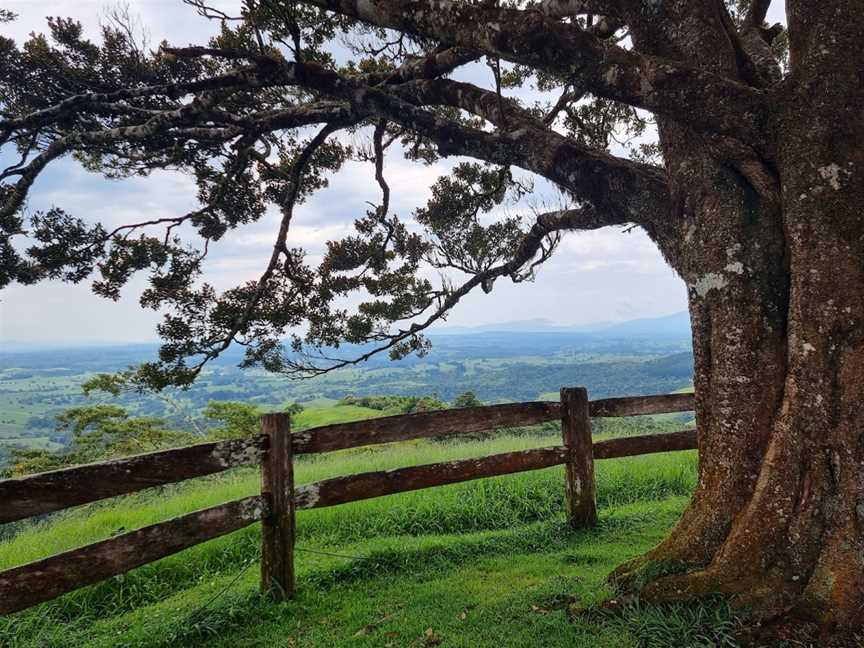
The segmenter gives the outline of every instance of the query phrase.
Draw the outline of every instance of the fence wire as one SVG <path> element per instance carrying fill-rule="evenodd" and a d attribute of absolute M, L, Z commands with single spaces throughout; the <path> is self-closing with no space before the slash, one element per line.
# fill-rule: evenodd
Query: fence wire
<path fill-rule="evenodd" d="M 243 567 L 227 584 L 201 605 L 193 610 L 190 615 L 190 620 L 194 620 L 197 616 L 206 610 L 215 602 L 235 586 L 252 565 L 260 562 L 260 556 L 256 556 L 247 562 Z M 353 560 L 363 560 L 367 557 L 350 555 L 311 549 L 295 547 L 295 551 L 346 559 Z"/>

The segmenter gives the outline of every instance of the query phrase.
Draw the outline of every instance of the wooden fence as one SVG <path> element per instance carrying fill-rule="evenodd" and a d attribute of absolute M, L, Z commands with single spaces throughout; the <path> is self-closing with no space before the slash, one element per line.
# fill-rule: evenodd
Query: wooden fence
<path fill-rule="evenodd" d="M 563 388 L 560 402 L 529 402 L 419 413 L 321 427 L 291 434 L 288 414 L 269 414 L 262 417 L 262 436 L 208 443 L 0 481 L 0 525 L 152 487 L 217 473 L 242 465 L 261 464 L 262 481 L 261 494 L 207 508 L 24 565 L 0 572 L 0 615 L 15 612 L 261 521 L 262 525 L 261 589 L 279 598 L 291 597 L 295 591 L 294 568 L 295 510 L 329 506 L 401 492 L 565 464 L 565 484 L 568 518 L 574 527 L 590 525 L 597 520 L 593 460 L 697 448 L 696 431 L 618 438 L 592 443 L 589 418 L 643 415 L 693 410 L 693 394 L 680 394 L 589 400 L 585 388 Z M 294 487 L 294 456 L 419 438 L 472 433 L 490 429 L 533 425 L 561 419 L 562 445 L 399 469 L 343 476 Z"/>

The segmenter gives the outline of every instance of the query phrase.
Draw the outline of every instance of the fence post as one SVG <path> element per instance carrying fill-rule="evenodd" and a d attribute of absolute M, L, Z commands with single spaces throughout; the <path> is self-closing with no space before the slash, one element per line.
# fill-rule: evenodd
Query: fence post
<path fill-rule="evenodd" d="M 562 432 L 563 442 L 569 451 L 570 459 L 565 465 L 566 505 L 570 526 L 574 528 L 593 526 L 597 521 L 596 502 L 596 490 L 594 478 L 593 455 L 587 389 L 580 387 L 560 389 L 562 420 Z"/>
<path fill-rule="evenodd" d="M 295 518 L 293 460 L 290 428 L 290 415 L 286 413 L 264 414 L 261 419 L 262 431 L 267 438 L 268 445 L 262 464 L 262 494 L 271 506 L 269 514 L 262 523 L 261 589 L 278 600 L 292 598 L 295 591 L 294 568 Z"/>

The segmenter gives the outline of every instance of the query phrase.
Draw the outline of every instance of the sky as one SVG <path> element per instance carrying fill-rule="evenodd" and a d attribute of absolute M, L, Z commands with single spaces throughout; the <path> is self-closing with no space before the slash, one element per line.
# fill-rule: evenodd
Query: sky
<path fill-rule="evenodd" d="M 492 293 L 473 292 L 457 306 L 443 326 L 474 326 L 506 321 L 542 318 L 564 325 L 658 316 L 686 309 L 686 288 L 643 232 L 619 228 L 567 233 L 554 257 L 540 268 L 534 283 L 515 284 L 500 279 Z M 144 283 L 142 278 L 132 281 L 117 303 L 93 295 L 86 283 L 71 285 L 49 281 L 33 286 L 12 285 L 0 292 L 0 348 L 9 351 L 33 345 L 63 345 L 154 341 L 159 313 L 139 308 L 137 300 Z M 32 211 L 58 205 L 77 217 L 110 224 L 179 215 L 196 205 L 192 180 L 172 172 L 159 172 L 149 177 L 117 181 L 84 171 L 68 158 L 46 170 L 33 187 L 28 207 Z M 330 179 L 330 186 L 297 209 L 289 237 L 289 247 L 302 246 L 314 257 L 322 252 L 325 242 L 348 234 L 352 221 L 379 197 L 370 164 L 352 163 Z M 278 219 L 274 209 L 263 219 L 228 236 L 211 250 L 204 279 L 221 289 L 258 276 L 266 263 Z M 216 25 L 201 18 L 179 0 L 134 0 L 126 3 L 155 43 L 164 39 L 175 45 L 203 42 Z M 113 3 L 96 0 L 6 0 L 1 4 L 19 15 L 18 20 L 0 29 L 20 42 L 32 31 L 45 31 L 45 16 L 74 16 L 92 35 Z M 385 172 L 393 191 L 392 210 L 404 218 L 429 198 L 431 184 L 451 167 L 452 160 L 425 166 L 389 156 Z M 546 182 L 536 182 L 532 205 L 557 202 L 557 194 Z M 776 20 L 783 16 L 772 6 L 772 17 Z M 226 7 L 238 6 L 234 0 L 223 0 Z M 530 210 L 530 206 L 512 206 L 511 210 Z M 462 75 L 475 76 L 481 71 L 470 70 Z"/>

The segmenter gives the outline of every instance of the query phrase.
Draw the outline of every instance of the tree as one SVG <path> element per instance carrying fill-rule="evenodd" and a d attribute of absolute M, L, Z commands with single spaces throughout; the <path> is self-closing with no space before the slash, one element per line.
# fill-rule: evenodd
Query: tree
<path fill-rule="evenodd" d="M 437 394 L 433 394 L 428 396 L 413 396 L 405 397 L 399 411 L 404 414 L 409 414 L 439 410 L 447 408 L 447 404 L 438 398 Z"/>
<path fill-rule="evenodd" d="M 71 435 L 69 445 L 59 452 L 28 448 L 12 448 L 7 475 L 22 475 L 152 451 L 168 447 L 176 447 L 191 443 L 194 439 L 193 435 L 167 429 L 163 420 L 151 417 L 130 417 L 125 408 L 115 405 L 98 404 L 68 408 L 56 417 L 56 430 Z"/>
<path fill-rule="evenodd" d="M 255 436 L 261 433 L 261 418 L 268 410 L 257 405 L 235 401 L 210 401 L 202 412 L 204 416 L 222 424 L 209 429 L 208 437 L 218 439 L 229 439 Z M 292 425 L 296 415 L 303 411 L 303 406 L 296 403 L 291 403 L 284 406 L 283 411 L 289 414 Z"/>
<path fill-rule="evenodd" d="M 261 417 L 264 412 L 259 406 L 248 403 L 232 401 L 210 401 L 202 412 L 205 417 L 222 424 L 212 427 L 208 430 L 208 436 L 215 439 L 229 439 L 255 436 L 260 433 L 261 425 Z"/>
<path fill-rule="evenodd" d="M 719 592 L 751 606 L 775 632 L 813 630 L 824 644 L 851 645 L 864 622 L 864 407 L 864 132 L 860 2 L 786 0 L 788 28 L 764 23 L 771 0 L 557 0 L 473 3 L 455 0 L 246 0 L 234 15 L 188 0 L 205 18 L 221 22 L 221 33 L 206 45 L 148 50 L 118 24 L 105 26 L 100 44 L 90 43 L 74 20 L 50 20 L 50 37 L 35 36 L 22 47 L 0 40 L 0 143 L 19 154 L 0 175 L 1 281 L 31 283 L 50 277 L 82 282 L 95 271 L 94 291 L 113 299 L 134 272 L 150 273 L 143 306 L 165 310 L 160 360 L 138 370 L 140 384 L 154 388 L 191 382 L 205 364 L 235 342 L 246 346 L 246 363 L 288 373 L 329 371 L 385 351 L 396 357 L 428 348 L 421 333 L 476 287 L 489 292 L 497 279 L 526 280 L 552 254 L 562 232 L 611 226 L 642 227 L 687 285 L 693 332 L 700 461 L 698 488 L 682 519 L 664 543 L 617 572 L 617 581 L 651 601 L 685 600 Z M 108 229 L 55 208 L 28 214 L 25 201 L 45 168 L 66 155 L 111 178 L 176 168 L 196 178 L 200 209 Z M 290 242 L 290 225 L 298 206 L 350 158 L 370 161 L 382 195 L 344 240 L 333 242 L 316 268 Z M 206 253 L 228 231 L 259 219 L 270 204 L 282 210 L 273 250 L 259 279 L 221 293 L 199 279 Z M 408 223 L 391 213 L 384 155 L 400 152 L 419 162 L 450 156 L 469 157 L 436 183 L 431 201 Z M 523 172 L 547 178 L 565 195 L 560 210 L 490 222 L 487 215 L 529 191 Z M 452 80 L 448 73 L 476 61 L 488 63 L 491 81 L 485 86 Z M 557 95 L 548 105 L 523 105 L 510 90 L 529 83 Z M 656 123 L 657 145 L 632 143 L 626 157 L 609 153 L 613 141 L 646 133 Z M 328 44 L 340 38 L 353 43 L 354 63 L 339 58 Z M 352 149 L 338 134 L 370 132 L 371 145 Z M 285 333 L 303 324 L 306 330 L 283 349 Z M 361 345 L 351 357 L 332 350 L 345 342 Z M 362 295 L 355 310 L 344 307 L 351 294 Z M 428 267 L 449 277 L 433 285 Z"/>
<path fill-rule="evenodd" d="M 453 408 L 459 408 L 474 407 L 482 405 L 482 403 L 476 396 L 473 391 L 467 391 L 458 395 L 453 401 Z"/>

